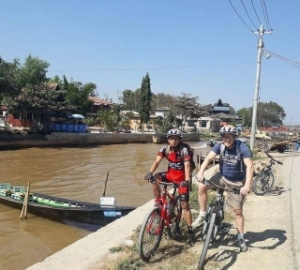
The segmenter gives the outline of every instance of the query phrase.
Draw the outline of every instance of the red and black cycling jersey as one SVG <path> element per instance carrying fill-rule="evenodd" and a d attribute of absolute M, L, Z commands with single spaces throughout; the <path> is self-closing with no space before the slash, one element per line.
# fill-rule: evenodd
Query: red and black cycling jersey
<path fill-rule="evenodd" d="M 164 146 L 159 150 L 158 154 L 159 156 L 164 157 L 169 161 L 168 168 L 166 175 L 169 181 L 180 182 L 185 180 L 184 163 L 184 162 L 189 161 L 191 161 L 191 157 L 190 155 L 187 147 L 182 148 L 182 150 L 177 149 L 176 151 L 170 151 L 167 155 L 166 150 L 168 146 Z M 182 151 L 183 155 L 183 158 L 182 158 L 181 150 Z"/>

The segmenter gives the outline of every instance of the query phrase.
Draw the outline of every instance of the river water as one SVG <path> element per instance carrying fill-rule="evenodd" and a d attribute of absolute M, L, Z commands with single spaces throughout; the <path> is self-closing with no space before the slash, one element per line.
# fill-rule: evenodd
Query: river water
<path fill-rule="evenodd" d="M 10 151 L 1 151 L 0 156 L 1 182 L 25 187 L 30 180 L 32 191 L 60 197 L 93 202 L 98 202 L 103 193 L 106 175 L 109 171 L 109 178 L 105 196 L 115 196 L 118 205 L 129 205 L 137 207 L 152 199 L 150 185 L 145 183 L 143 177 L 149 169 L 161 145 L 153 144 L 121 144 L 117 145 L 105 145 L 89 148 L 34 148 Z M 41 261 L 50 255 L 94 231 L 100 228 L 96 226 L 84 226 L 80 224 L 69 224 L 53 221 L 29 214 L 27 220 L 19 220 L 20 211 L 0 204 L 0 270 L 22 270 L 35 263 Z M 203 142 L 191 143 L 196 149 L 196 153 L 207 148 L 202 148 Z M 161 171 L 166 169 L 167 164 L 164 160 L 157 171 Z"/>

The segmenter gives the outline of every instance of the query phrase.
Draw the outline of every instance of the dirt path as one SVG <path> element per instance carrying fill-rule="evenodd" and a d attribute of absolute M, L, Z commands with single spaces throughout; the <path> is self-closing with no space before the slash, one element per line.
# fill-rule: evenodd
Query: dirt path
<path fill-rule="evenodd" d="M 256 196 L 253 194 L 250 195 L 244 209 L 246 219 L 245 228 L 246 233 L 245 236 L 249 249 L 246 253 L 235 254 L 229 262 L 224 265 L 223 269 L 273 269 L 294 269 L 299 269 L 293 253 L 293 231 L 291 225 L 292 216 L 290 214 L 290 197 L 294 190 L 290 190 L 289 185 L 290 180 L 288 172 L 296 168 L 292 164 L 294 159 L 299 159 L 299 157 L 287 157 L 295 154 L 280 154 L 274 153 L 273 156 L 283 161 L 284 165 L 275 167 L 275 179 L 276 177 L 275 187 L 284 188 L 282 193 L 275 191 L 274 195 Z M 224 252 L 227 250 L 225 246 Z M 299 204 L 299 202 L 292 202 Z"/>
<path fill-rule="evenodd" d="M 242 269 L 291 270 L 295 270 L 299 269 L 300 257 L 300 227 L 299 223 L 300 219 L 300 181 L 298 175 L 300 175 L 300 153 L 294 152 L 287 152 L 283 154 L 272 153 L 273 157 L 284 162 L 283 166 L 276 165 L 274 169 L 275 175 L 275 189 L 273 195 L 257 196 L 253 193 L 249 194 L 244 210 L 246 220 L 245 227 L 245 238 L 249 248 L 247 252 L 243 253 L 239 253 L 236 245 L 236 229 L 231 230 L 222 241 L 218 241 L 215 245 L 209 248 L 208 254 L 212 259 L 206 264 L 205 269 L 223 269 L 238 270 Z M 157 258 L 158 263 L 154 262 L 140 268 L 131 268 L 134 269 L 175 269 L 168 266 L 174 264 L 175 257 L 179 260 L 183 260 L 188 257 L 189 265 L 182 269 L 197 269 L 197 263 L 203 244 L 202 242 L 197 242 L 194 247 L 188 248 L 181 246 L 177 252 L 161 259 Z M 103 267 L 103 260 L 90 269 L 108 269 L 107 267 Z M 118 256 L 112 254 L 107 256 L 105 260 L 116 259 Z M 168 241 L 166 249 L 170 252 L 170 243 Z M 161 251 L 165 248 L 161 246 Z"/>

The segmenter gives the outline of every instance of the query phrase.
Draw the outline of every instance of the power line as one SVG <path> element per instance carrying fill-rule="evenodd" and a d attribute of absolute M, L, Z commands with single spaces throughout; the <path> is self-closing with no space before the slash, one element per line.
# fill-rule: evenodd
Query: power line
<path fill-rule="evenodd" d="M 170 67 L 149 67 L 129 68 L 113 68 L 93 69 L 75 69 L 55 70 L 49 70 L 47 71 L 56 72 L 82 72 L 101 71 L 125 71 L 144 70 L 152 70 L 177 69 L 194 69 L 210 67 L 214 67 L 231 66 L 251 65 L 253 65 L 253 63 L 252 63 L 230 63 L 226 64 L 218 64 L 206 65 L 186 66 L 182 66 L 174 67 L 176 66 Z"/>
<path fill-rule="evenodd" d="M 264 50 L 265 53 L 271 56 L 273 56 L 282 61 L 295 67 L 300 68 L 300 61 L 293 60 L 288 58 L 274 53 L 266 50 Z"/>
<path fill-rule="evenodd" d="M 256 27 L 256 26 L 252 20 L 247 10 L 245 5 L 244 4 L 243 0 L 241 0 L 241 2 L 248 17 L 251 22 L 255 28 L 256 29 L 258 29 L 258 27 Z"/>
<path fill-rule="evenodd" d="M 228 0 L 231 6 L 235 12 L 241 20 L 246 27 L 253 33 L 254 31 L 250 29 L 250 28 L 245 22 L 239 14 L 233 5 L 231 1 L 232 0 Z"/>
<path fill-rule="evenodd" d="M 261 26 L 261 24 L 262 24 L 260 19 L 258 15 L 254 5 L 253 0 L 251 0 L 252 6 L 254 10 L 258 20 Z"/>
<path fill-rule="evenodd" d="M 267 18 L 268 23 L 271 31 L 273 31 L 273 30 L 270 24 L 268 14 L 266 5 L 265 0 L 263 0 L 264 5 L 265 9 L 265 11 Z"/>
<path fill-rule="evenodd" d="M 267 20 L 266 15 L 266 9 L 264 4 L 264 0 L 260 0 L 261 5 L 263 13 L 264 18 L 267 28 L 268 32 L 270 29 L 270 27 Z"/>

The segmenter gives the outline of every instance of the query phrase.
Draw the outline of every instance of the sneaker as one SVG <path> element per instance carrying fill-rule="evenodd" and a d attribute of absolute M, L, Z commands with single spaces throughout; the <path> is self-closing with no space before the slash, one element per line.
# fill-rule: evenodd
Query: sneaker
<path fill-rule="evenodd" d="M 190 244 L 194 244 L 195 243 L 195 239 L 194 232 L 191 230 L 189 230 L 187 231 L 188 237 L 187 243 Z"/>
<path fill-rule="evenodd" d="M 200 227 L 204 223 L 206 216 L 203 216 L 199 214 L 199 215 L 194 221 L 192 224 L 192 227 Z"/>
<path fill-rule="evenodd" d="M 249 249 L 248 248 L 246 244 L 244 239 L 238 239 L 239 251 L 241 252 L 245 252 Z"/>

